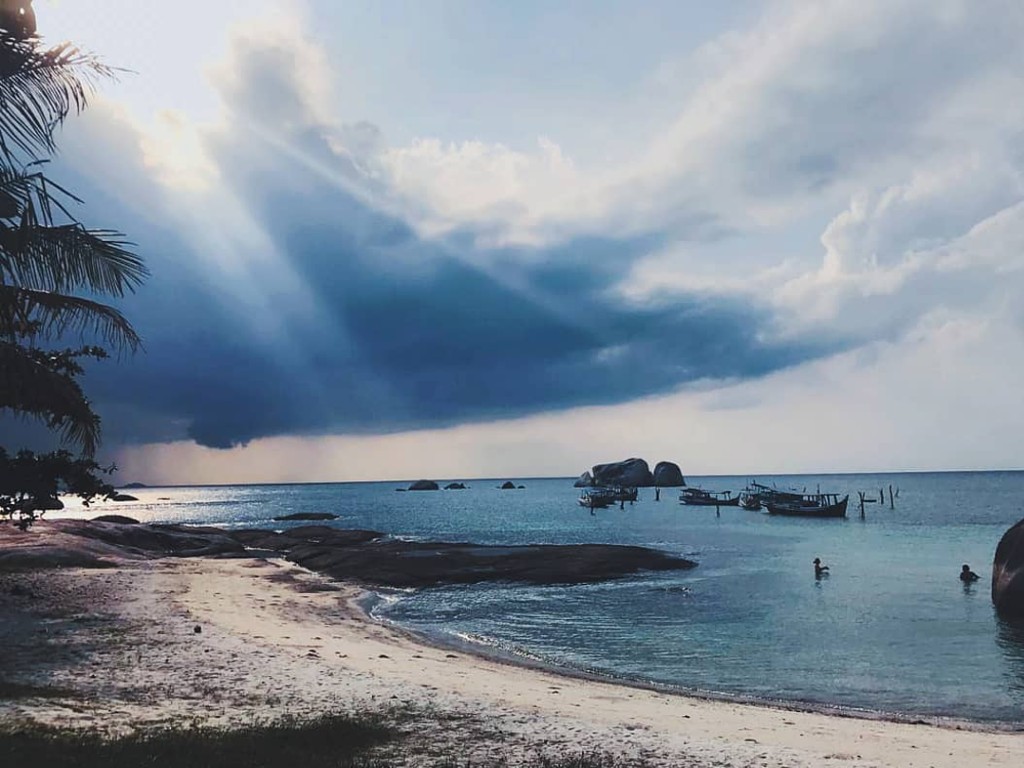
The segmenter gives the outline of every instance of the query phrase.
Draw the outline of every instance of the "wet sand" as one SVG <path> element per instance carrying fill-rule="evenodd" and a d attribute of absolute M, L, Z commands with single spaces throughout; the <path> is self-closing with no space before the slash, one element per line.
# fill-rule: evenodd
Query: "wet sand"
<path fill-rule="evenodd" d="M 0 670 L 7 680 L 39 686 L 42 696 L 0 702 L 0 718 L 32 720 L 116 731 L 169 722 L 244 723 L 286 715 L 392 709 L 410 735 L 405 763 L 415 765 L 442 754 L 472 757 L 607 752 L 673 766 L 886 766 L 915 767 L 1020 766 L 1024 761 L 1024 734 L 873 720 L 693 698 L 528 668 L 429 645 L 418 638 L 368 618 L 359 606 L 362 589 L 312 573 L 280 559 L 192 559 L 120 560 L 117 567 L 100 570 L 72 569 L 0 574 L 0 639 L 8 650 Z"/>

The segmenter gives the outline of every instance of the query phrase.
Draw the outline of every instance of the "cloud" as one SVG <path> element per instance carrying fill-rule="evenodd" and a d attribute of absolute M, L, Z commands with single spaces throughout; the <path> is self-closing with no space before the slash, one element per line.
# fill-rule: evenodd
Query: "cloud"
<path fill-rule="evenodd" d="M 222 106 L 218 123 L 198 127 L 170 112 L 157 130 L 145 130 L 102 104 L 67 129 L 66 182 L 112 221 L 124 221 L 154 270 L 152 282 L 123 306 L 146 337 L 147 352 L 128 364 L 90 369 L 88 386 L 107 413 L 108 438 L 116 443 L 184 440 L 220 449 L 272 436 L 395 432 L 509 418 L 736 384 L 875 344 L 904 342 L 935 312 L 977 313 L 1020 286 L 1020 209 L 1024 114 L 1016 105 L 993 109 L 1017 89 L 1019 13 L 996 2 L 987 14 L 958 2 L 903 4 L 781 4 L 752 28 L 712 43 L 701 54 L 702 83 L 681 99 L 677 118 L 626 164 L 609 169 L 579 168 L 566 149 L 544 138 L 525 150 L 474 140 L 451 142 L 426 138 L 396 148 L 377 125 L 339 120 L 327 60 L 294 26 L 250 28 L 235 35 L 227 59 L 210 74 Z"/>

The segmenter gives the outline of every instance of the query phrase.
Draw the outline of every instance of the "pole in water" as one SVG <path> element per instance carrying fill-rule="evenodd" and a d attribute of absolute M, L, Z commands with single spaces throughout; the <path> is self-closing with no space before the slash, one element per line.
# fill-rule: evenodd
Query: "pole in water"
<path fill-rule="evenodd" d="M 894 501 L 893 488 L 891 484 L 888 487 L 889 493 L 889 497 L 890 509 L 894 509 Z"/>

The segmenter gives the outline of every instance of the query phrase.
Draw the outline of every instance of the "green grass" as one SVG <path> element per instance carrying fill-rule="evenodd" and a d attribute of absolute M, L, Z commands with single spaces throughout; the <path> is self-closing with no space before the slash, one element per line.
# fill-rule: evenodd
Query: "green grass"
<path fill-rule="evenodd" d="M 226 729 L 195 726 L 151 729 L 125 736 L 109 737 L 96 732 L 34 725 L 0 725 L 0 766 L 39 768 L 386 768 L 398 764 L 444 768 L 642 768 L 649 763 L 595 753 L 563 754 L 556 757 L 541 755 L 525 760 L 499 756 L 480 761 L 451 754 L 428 758 L 395 759 L 394 755 L 415 755 L 415 736 L 401 736 L 390 714 L 354 716 L 327 716 L 305 721 L 286 719 L 266 724 Z"/>
<path fill-rule="evenodd" d="M 395 732 L 381 718 L 374 716 L 357 718 L 326 716 L 313 720 L 301 722 L 291 720 L 226 730 L 203 727 L 169 728 L 145 731 L 126 736 L 108 738 L 94 732 L 36 726 L 0 728 L 0 765 L 45 768 L 224 768 L 373 768 L 387 764 L 367 758 L 370 750 L 395 738 Z"/>

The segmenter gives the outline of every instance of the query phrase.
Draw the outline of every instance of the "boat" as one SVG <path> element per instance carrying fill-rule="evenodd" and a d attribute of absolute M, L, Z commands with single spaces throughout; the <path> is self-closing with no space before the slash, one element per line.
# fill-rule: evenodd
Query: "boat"
<path fill-rule="evenodd" d="M 841 499 L 838 494 L 826 493 L 819 493 L 815 494 L 803 495 L 797 500 L 787 500 L 763 503 L 769 514 L 802 517 L 825 518 L 845 518 L 849 496 L 845 495 Z"/>
<path fill-rule="evenodd" d="M 580 506 L 592 509 L 597 508 L 604 508 L 621 501 L 636 500 L 636 490 L 632 488 L 633 492 L 632 498 L 625 492 L 629 489 L 608 488 L 601 487 L 588 489 L 579 497 L 578 502 Z"/>
<path fill-rule="evenodd" d="M 739 506 L 747 510 L 756 511 L 761 509 L 762 503 L 760 496 L 755 493 L 751 493 L 744 491 L 739 494 Z"/>
<path fill-rule="evenodd" d="M 750 497 L 758 502 L 758 506 L 746 507 L 754 510 L 767 503 L 790 502 L 796 502 L 801 500 L 805 493 L 793 490 L 780 490 L 773 486 L 768 486 L 752 480 L 741 493 L 741 497 Z"/>
<path fill-rule="evenodd" d="M 679 497 L 680 502 L 685 505 L 698 506 L 737 506 L 739 503 L 739 496 L 732 496 L 732 491 L 710 491 L 693 487 L 684 488 Z"/>

